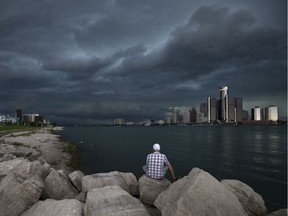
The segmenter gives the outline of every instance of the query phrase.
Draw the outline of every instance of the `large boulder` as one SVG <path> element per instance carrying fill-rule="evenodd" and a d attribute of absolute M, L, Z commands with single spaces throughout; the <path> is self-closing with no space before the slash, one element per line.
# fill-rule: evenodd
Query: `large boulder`
<path fill-rule="evenodd" d="M 279 210 L 272 212 L 264 216 L 287 216 L 288 214 L 288 213 L 287 209 L 279 209 Z"/>
<path fill-rule="evenodd" d="M 11 173 L 4 178 L 0 183 L 0 216 L 18 216 L 39 200 L 41 194 L 44 187 L 44 184 L 42 180 L 39 176 L 34 176 L 27 178 L 27 176 L 24 176 L 17 173 Z"/>
<path fill-rule="evenodd" d="M 247 216 L 247 214 L 243 208 L 241 204 L 235 195 L 212 176 L 208 173 L 198 168 L 194 168 L 187 176 L 170 185 L 168 189 L 162 192 L 158 197 L 154 203 L 161 212 L 163 216 L 167 215 L 180 216 L 184 215 L 197 216 L 213 216 L 217 215 L 228 216 Z"/>
<path fill-rule="evenodd" d="M 148 204 L 153 205 L 155 201 L 159 194 L 165 190 L 170 186 L 171 182 L 164 178 L 160 180 L 153 179 L 147 176 L 148 175 L 143 175 L 139 180 L 139 184 L 140 200 L 145 203 Z"/>
<path fill-rule="evenodd" d="M 50 171 L 51 166 L 47 163 L 42 161 L 36 160 L 35 161 L 28 163 L 27 164 L 26 170 L 19 171 L 21 172 L 19 173 L 29 176 L 35 176 L 33 175 L 39 176 L 44 180 L 46 178 Z"/>
<path fill-rule="evenodd" d="M 39 201 L 21 215 L 22 216 L 65 216 L 83 216 L 83 214 L 84 204 L 77 200 L 73 199 L 66 199 L 58 201 L 59 200 L 46 199 L 48 200 L 43 201 Z"/>
<path fill-rule="evenodd" d="M 76 187 L 79 192 L 82 190 L 82 177 L 86 176 L 85 175 L 82 171 L 78 170 L 77 170 L 73 172 L 68 175 L 71 181 L 75 187 Z"/>
<path fill-rule="evenodd" d="M 73 199 L 78 193 L 78 191 L 74 188 L 72 184 L 67 177 L 55 170 L 56 169 L 51 168 L 51 171 L 44 181 L 45 185 L 43 192 L 41 196 L 42 199 L 53 199 L 57 200 L 66 199 Z"/>
<path fill-rule="evenodd" d="M 123 177 L 129 188 L 129 193 L 134 196 L 139 195 L 139 191 L 138 182 L 134 174 L 130 172 L 119 172 L 119 174 Z"/>
<path fill-rule="evenodd" d="M 0 163 L 0 176 L 5 176 L 9 174 L 9 173 L 16 172 L 20 172 L 21 170 L 25 170 L 28 165 L 30 162 L 28 160 L 24 159 L 13 159 L 15 160 L 4 161 Z"/>
<path fill-rule="evenodd" d="M 37 156 L 41 153 L 40 152 L 34 148 L 27 147 L 20 143 L 15 143 L 17 144 L 1 144 L 0 147 L 0 152 L 7 154 L 11 154 L 16 156 L 19 157 L 27 157 L 29 158 Z"/>
<path fill-rule="evenodd" d="M 108 186 L 100 188 L 95 188 L 88 192 L 85 206 L 84 210 L 85 216 L 105 216 L 109 215 L 118 216 L 147 216 L 149 215 L 147 211 L 141 201 L 132 196 L 128 193 L 118 186 Z"/>
<path fill-rule="evenodd" d="M 38 161 L 38 160 L 31 162 L 25 159 L 13 159 L 15 160 L 4 161 L 0 163 L 0 176 L 5 176 L 13 172 L 18 173 L 22 175 L 29 176 L 35 176 L 33 175 L 40 176 L 43 180 L 48 174 L 50 169 L 50 165 L 42 161 Z"/>
<path fill-rule="evenodd" d="M 247 212 L 248 216 L 262 216 L 266 214 L 267 210 L 263 198 L 250 187 L 246 184 L 240 181 L 236 180 L 222 180 L 221 183 L 227 188 L 233 192 L 233 193 L 238 199 L 242 205 L 245 211 Z"/>
<path fill-rule="evenodd" d="M 121 173 L 117 171 L 113 171 L 115 172 L 104 173 L 100 173 L 91 175 L 84 176 L 82 179 L 82 190 L 83 192 L 87 192 L 94 188 L 100 188 L 102 187 L 116 185 L 120 187 L 132 195 L 138 195 L 134 193 L 138 191 L 134 188 L 138 186 L 137 181 L 135 176 L 131 173 L 131 174 L 125 176 L 125 173 Z"/>

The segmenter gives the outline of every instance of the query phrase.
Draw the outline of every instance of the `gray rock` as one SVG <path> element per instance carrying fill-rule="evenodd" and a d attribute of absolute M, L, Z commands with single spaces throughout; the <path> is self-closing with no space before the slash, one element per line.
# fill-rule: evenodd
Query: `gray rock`
<path fill-rule="evenodd" d="M 125 172 L 127 173 L 121 172 L 118 173 L 125 179 L 125 180 L 128 186 L 130 191 L 129 193 L 133 196 L 137 196 L 139 195 L 139 191 L 138 182 L 134 174 L 130 172 Z"/>
<path fill-rule="evenodd" d="M 287 209 L 279 209 L 279 210 L 272 212 L 264 216 L 287 216 L 288 214 L 288 213 Z"/>
<path fill-rule="evenodd" d="M 0 162 L 12 160 L 18 158 L 14 155 L 9 153 L 4 153 L 4 155 L 2 151 L 1 153 L 3 154 L 0 154 Z"/>
<path fill-rule="evenodd" d="M 170 186 L 171 182 L 164 178 L 165 179 L 159 180 L 153 179 L 147 176 L 148 175 L 143 175 L 139 180 L 139 184 L 140 200 L 145 203 L 152 205 L 154 204 L 154 202 L 160 193 L 167 189 Z"/>
<path fill-rule="evenodd" d="M 73 172 L 68 175 L 70 179 L 73 184 L 77 189 L 80 192 L 82 189 L 82 177 L 86 176 L 85 175 L 82 171 L 78 170 L 77 170 Z"/>
<path fill-rule="evenodd" d="M 132 190 L 130 189 L 134 187 L 134 183 L 133 183 L 132 187 L 129 183 L 130 182 L 137 182 L 136 178 L 133 174 L 131 175 L 129 173 L 129 177 L 133 177 L 132 176 L 133 175 L 135 179 L 127 181 L 126 177 L 125 179 L 123 173 L 121 175 L 119 171 L 115 171 L 113 172 L 105 173 L 101 173 L 90 175 L 84 176 L 82 179 L 82 190 L 83 192 L 87 192 L 94 188 L 99 188 L 107 186 L 115 185 L 119 186 L 124 190 L 131 194 L 132 195 L 134 195 L 135 189 Z"/>
<path fill-rule="evenodd" d="M 27 168 L 27 164 L 30 163 L 28 160 L 24 159 L 13 159 L 15 160 L 4 161 L 0 163 L 0 175 L 8 175 L 9 173 L 16 172 L 20 172 L 21 170 L 25 170 Z"/>
<path fill-rule="evenodd" d="M 22 214 L 21 216 L 83 216 L 84 214 L 83 215 L 84 204 L 77 200 L 73 199 L 66 199 L 58 201 L 59 200 L 46 199 L 48 200 L 43 201 L 39 201 L 29 209 Z"/>
<path fill-rule="evenodd" d="M 16 156 L 19 157 L 33 157 L 40 154 L 41 153 L 37 150 L 36 149 L 25 146 L 24 145 L 19 143 L 20 144 L 1 144 L 0 147 L 0 152 L 7 154 L 11 154 Z"/>
<path fill-rule="evenodd" d="M 27 176 L 24 176 L 17 173 L 11 173 L 4 178 L 0 183 L 0 216 L 18 216 L 39 200 L 41 194 L 44 187 L 44 184 L 41 178 L 37 176 L 34 176 L 27 178 Z"/>
<path fill-rule="evenodd" d="M 159 209 L 158 209 L 154 206 L 147 204 L 143 203 L 150 216 L 161 216 L 161 213 Z"/>
<path fill-rule="evenodd" d="M 42 162 L 44 161 L 35 160 L 35 161 L 28 163 L 27 164 L 26 170 L 18 171 L 21 173 L 29 176 L 33 176 L 35 175 L 39 176 L 44 180 L 46 178 L 50 171 L 51 167 L 48 163 Z"/>
<path fill-rule="evenodd" d="M 267 210 L 263 198 L 250 187 L 246 184 L 240 181 L 236 180 L 222 180 L 221 183 L 227 188 L 233 192 L 233 193 L 238 199 L 242 205 L 245 211 L 247 212 L 248 216 L 262 216 L 266 214 Z"/>
<path fill-rule="evenodd" d="M 118 186 L 107 186 L 100 188 L 95 188 L 88 192 L 87 197 L 86 203 L 84 209 L 85 216 L 106 216 L 110 215 L 117 216 L 147 216 L 149 215 L 143 204 L 139 200 L 132 196 L 128 193 Z"/>
<path fill-rule="evenodd" d="M 154 203 L 161 212 L 163 216 L 169 215 L 178 216 L 186 215 L 195 216 L 213 216 L 217 215 L 226 216 L 247 216 L 247 214 L 243 208 L 241 204 L 235 195 L 212 176 L 208 173 L 203 171 L 198 168 L 194 168 L 187 176 L 170 185 L 168 189 L 162 192 L 158 197 Z"/>
<path fill-rule="evenodd" d="M 28 160 L 24 159 L 15 159 L 13 160 L 12 160 L 0 162 L 0 176 L 5 176 L 9 174 L 14 172 L 23 175 L 27 176 L 32 176 L 36 175 L 41 177 L 43 180 L 48 174 L 50 169 L 50 165 L 41 161 L 37 161 L 29 162 Z"/>
<path fill-rule="evenodd" d="M 86 202 L 87 192 L 81 192 L 74 198 L 80 201 L 81 202 L 85 203 Z"/>
<path fill-rule="evenodd" d="M 73 186 L 69 179 L 65 177 L 54 169 L 52 167 L 51 170 L 50 174 L 44 179 L 45 186 L 43 190 L 43 192 L 41 196 L 42 199 L 53 199 L 57 200 L 66 199 L 71 199 L 75 197 L 78 193 L 78 191 Z"/>

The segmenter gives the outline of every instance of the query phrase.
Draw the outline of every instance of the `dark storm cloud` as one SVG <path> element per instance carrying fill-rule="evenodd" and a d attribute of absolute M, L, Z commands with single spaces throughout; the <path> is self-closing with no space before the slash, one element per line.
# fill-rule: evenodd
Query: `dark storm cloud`
<path fill-rule="evenodd" d="M 56 120 L 77 121 L 81 119 L 90 123 L 100 120 L 110 120 L 117 117 L 124 117 L 129 120 L 165 117 L 169 107 L 178 106 L 197 106 L 209 96 L 218 97 L 218 88 L 222 85 L 229 85 L 232 95 L 241 96 L 255 106 L 266 101 L 275 105 L 280 101 L 286 100 L 287 66 L 286 16 L 283 11 L 286 1 L 277 2 L 281 7 L 269 1 L 220 1 L 215 2 L 205 1 L 184 1 L 180 3 L 172 0 L 139 2 L 127 0 L 123 1 L 86 1 L 85 3 L 77 1 L 46 1 L 42 2 L 30 0 L 29 5 L 23 2 L 16 5 L 10 1 L 0 0 L 3 4 L 0 10 L 0 95 L 4 103 L 0 107 L 0 113 L 14 110 L 18 107 L 43 113 Z M 266 13 L 275 15 L 266 19 Z M 282 103 L 282 110 L 288 107 Z"/>
<path fill-rule="evenodd" d="M 269 27 L 261 27 L 253 26 L 257 20 L 248 10 L 240 10 L 232 12 L 227 8 L 212 6 L 205 6 L 196 11 L 189 21 L 187 25 L 180 27 L 173 31 L 168 41 L 164 47 L 145 56 L 126 58 L 116 70 L 121 71 L 121 74 L 129 74 L 131 79 L 140 80 L 144 77 L 143 74 L 154 81 L 151 86 L 148 82 L 144 83 L 151 87 L 159 83 L 162 87 L 169 86 L 173 89 L 178 86 L 189 87 L 185 83 L 201 81 L 202 78 L 211 76 L 212 79 L 218 79 L 223 82 L 232 82 L 228 79 L 235 80 L 240 80 L 245 78 L 247 81 L 260 79 L 264 85 L 269 83 L 269 90 L 262 87 L 261 92 L 257 91 L 257 93 L 266 94 L 274 88 L 279 89 L 278 83 L 282 83 L 282 92 L 285 92 L 285 79 L 283 82 L 283 75 L 285 75 L 286 57 L 286 35 L 285 31 L 276 30 Z M 267 77 L 276 75 L 274 74 L 279 73 L 271 83 Z M 201 82 L 210 82 L 210 80 L 204 80 Z M 192 90 L 196 85 L 192 85 L 190 87 Z"/>

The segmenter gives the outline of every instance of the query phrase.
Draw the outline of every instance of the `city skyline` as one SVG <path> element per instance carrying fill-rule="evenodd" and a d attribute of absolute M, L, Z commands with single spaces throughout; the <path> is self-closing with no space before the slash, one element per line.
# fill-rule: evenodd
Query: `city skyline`
<path fill-rule="evenodd" d="M 229 123 L 233 122 L 252 121 L 276 121 L 280 120 L 278 106 L 273 105 L 265 106 L 266 107 L 254 106 L 248 110 L 244 110 L 243 107 L 244 99 L 241 97 L 235 97 L 229 93 L 229 86 L 221 86 L 219 89 L 219 98 L 213 97 L 208 97 L 206 102 L 201 103 L 197 112 L 194 104 L 191 109 L 186 109 L 181 112 L 177 108 L 173 108 L 170 116 L 172 121 L 171 122 L 175 124 L 178 123 L 201 123 L 205 122 L 209 123 L 216 122 L 216 121 Z M 196 117 L 197 113 L 201 114 L 198 119 L 196 122 Z M 192 111 L 194 113 L 192 116 Z"/>
<path fill-rule="evenodd" d="M 274 1 L 268 0 L 243 1 L 229 0 L 186 0 L 179 2 L 173 0 L 136 2 L 132 0 L 117 1 L 113 0 L 80 2 L 75 0 L 45 1 L 30 0 L 29 3 L 1 0 L 0 15 L 0 114 L 9 114 L 18 108 L 31 113 L 40 112 L 52 122 L 69 123 L 83 122 L 90 124 L 112 121 L 117 118 L 123 118 L 129 121 L 141 121 L 149 119 L 164 119 L 173 107 L 186 108 L 197 107 L 209 97 L 219 97 L 215 90 L 222 86 L 228 86 L 234 97 L 243 97 L 243 109 L 248 111 L 255 106 L 266 107 L 273 105 L 278 106 L 280 119 L 287 119 L 287 0 Z"/>
<path fill-rule="evenodd" d="M 252 107 L 250 115 L 248 110 L 243 109 L 243 97 L 234 97 L 229 94 L 229 86 L 221 86 L 219 91 L 220 95 L 220 99 L 208 97 L 206 102 L 200 104 L 198 112 L 193 104 L 191 109 L 187 109 L 181 111 L 177 108 L 170 109 L 170 114 L 166 115 L 165 119 L 147 119 L 141 122 L 128 122 L 127 125 L 140 124 L 148 124 L 152 123 L 161 124 L 179 124 L 183 123 L 187 124 L 194 123 L 213 123 L 217 122 L 228 123 L 234 123 L 255 124 L 253 121 L 259 122 L 261 124 L 265 124 L 279 121 L 284 122 L 288 120 L 279 118 L 279 113 L 278 106 L 271 105 L 263 107 L 256 106 Z M 0 123 L 27 124 L 35 122 L 38 123 L 50 124 L 50 122 L 42 115 L 34 113 L 22 113 L 22 110 L 18 108 L 15 113 L 15 115 L 8 114 L 4 115 L 0 113 Z M 126 120 L 120 117 L 105 123 L 105 124 L 122 125 L 126 125 Z M 74 124 L 83 124 L 82 120 L 81 122 L 77 122 Z M 53 122 L 53 124 L 57 124 L 57 122 Z"/>

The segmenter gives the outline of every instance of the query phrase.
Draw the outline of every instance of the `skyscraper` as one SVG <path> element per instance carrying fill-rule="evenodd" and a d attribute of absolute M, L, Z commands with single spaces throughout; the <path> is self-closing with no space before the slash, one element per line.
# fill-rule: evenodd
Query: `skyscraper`
<path fill-rule="evenodd" d="M 195 108 L 193 107 L 191 111 L 191 121 L 189 122 L 196 123 L 197 121 L 197 112 Z"/>
<path fill-rule="evenodd" d="M 183 117 L 183 123 L 189 124 L 191 121 L 191 112 L 192 111 L 188 110 L 184 112 Z"/>
<path fill-rule="evenodd" d="M 242 97 L 235 97 L 229 96 L 228 101 L 228 118 L 229 122 L 240 122 L 242 121 L 243 109 Z"/>
<path fill-rule="evenodd" d="M 200 106 L 199 111 L 200 109 L 200 113 L 203 113 L 205 118 L 206 117 L 207 117 L 208 112 L 207 103 L 201 103 Z"/>
<path fill-rule="evenodd" d="M 229 121 L 228 117 L 229 113 L 229 109 L 228 92 L 228 86 L 224 86 L 220 87 L 220 105 L 219 109 L 220 107 L 219 114 L 219 120 L 228 122 Z"/>
<path fill-rule="evenodd" d="M 236 120 L 237 122 L 241 122 L 243 119 L 243 101 L 242 97 L 236 97 L 235 100 L 236 116 Z"/>
<path fill-rule="evenodd" d="M 217 103 L 216 98 L 212 98 L 208 97 L 207 100 L 207 120 L 209 123 L 215 121 L 217 118 Z"/>
<path fill-rule="evenodd" d="M 179 110 L 175 109 L 173 109 L 172 118 L 172 123 L 175 124 L 180 123 L 180 117 Z"/>
<path fill-rule="evenodd" d="M 264 120 L 260 117 L 262 116 L 261 113 L 261 108 L 258 106 L 257 106 L 251 109 L 251 120 L 255 121 L 259 121 Z"/>
<path fill-rule="evenodd" d="M 235 98 L 230 96 L 228 99 L 228 121 L 231 122 L 235 122 L 236 120 L 236 111 Z"/>
<path fill-rule="evenodd" d="M 276 106 L 270 105 L 270 106 L 265 108 L 265 120 L 270 121 L 278 121 L 278 107 Z"/>

